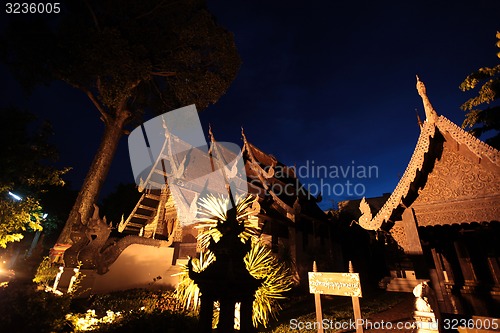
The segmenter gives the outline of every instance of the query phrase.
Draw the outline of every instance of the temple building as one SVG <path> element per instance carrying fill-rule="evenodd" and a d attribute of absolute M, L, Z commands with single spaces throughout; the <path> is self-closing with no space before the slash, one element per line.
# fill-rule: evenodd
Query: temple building
<path fill-rule="evenodd" d="M 417 79 L 417 89 L 425 107 L 426 121 L 420 124 L 421 130 L 415 149 L 406 170 L 392 193 L 384 197 L 384 204 L 370 204 L 380 201 L 360 200 L 359 207 L 361 214 L 357 223 L 385 244 L 385 261 L 390 274 L 387 290 L 410 291 L 422 280 L 430 280 L 434 290 L 440 312 L 444 314 L 455 315 L 500 317 L 500 309 L 500 152 L 466 132 L 443 116 L 438 116 L 427 96 L 424 84 Z"/>
<path fill-rule="evenodd" d="M 273 156 L 265 153 L 249 142 L 242 129 L 243 146 L 242 153 L 248 188 L 248 193 L 258 198 L 258 224 L 262 231 L 261 237 L 273 250 L 278 255 L 293 263 L 298 279 L 306 279 L 307 273 L 311 268 L 313 260 L 324 259 L 325 266 L 332 267 L 334 256 L 341 257 L 341 252 L 335 251 L 331 236 L 330 221 L 317 204 L 319 200 L 312 196 L 302 185 L 296 175 L 293 167 L 285 166 Z M 197 240 L 198 230 L 195 225 L 182 226 L 178 218 L 179 210 L 167 185 L 160 190 L 139 186 L 142 196 L 130 215 L 120 223 L 118 230 L 124 234 L 164 240 L 174 249 L 172 263 L 185 262 L 188 256 L 195 257 L 200 253 L 200 246 Z M 165 176 L 162 167 L 154 168 L 143 183 L 151 183 L 150 177 L 156 175 Z M 210 129 L 210 138 L 213 147 L 217 143 Z M 225 159 L 232 153 L 225 151 Z M 196 188 L 193 192 L 200 192 Z M 218 152 L 214 151 L 209 156 Z"/>
<path fill-rule="evenodd" d="M 182 216 L 196 216 L 198 199 L 205 194 L 195 178 L 189 185 L 182 188 L 182 195 L 190 198 L 191 205 L 177 205 L 166 177 L 165 160 L 168 152 L 162 151 L 150 170 L 146 171 L 139 188 L 142 195 L 130 215 L 124 218 L 118 226 L 122 237 L 110 237 L 111 226 L 95 212 L 88 224 L 72 232 L 72 237 L 75 241 L 72 247 L 65 252 L 64 257 L 68 272 L 63 275 L 60 286 L 65 286 L 71 275 L 71 262 L 81 262 L 86 279 L 84 286 L 92 289 L 92 292 L 103 292 L 155 285 L 175 286 L 177 281 L 175 273 L 179 272 L 179 265 L 187 263 L 188 257 L 197 257 L 201 249 L 197 239 L 198 231 L 195 224 L 182 224 Z M 342 250 L 332 238 L 332 223 L 318 205 L 319 199 L 311 195 L 302 185 L 296 175 L 293 167 L 288 167 L 281 163 L 273 156 L 265 153 L 249 142 L 242 130 L 243 147 L 236 152 L 226 151 L 223 145 L 218 145 L 210 129 L 211 148 L 207 151 L 195 148 L 188 153 L 191 160 L 215 169 L 217 160 L 212 158 L 218 154 L 219 159 L 231 159 L 240 153 L 246 174 L 241 175 L 234 171 L 233 180 L 246 182 L 248 193 L 257 198 L 252 208 L 258 211 L 258 225 L 261 231 L 260 238 L 280 257 L 287 263 L 294 273 L 297 282 L 307 286 L 307 272 L 311 270 L 314 259 L 322 268 L 331 270 L 342 262 Z M 206 173 L 214 170 L 204 170 L 196 168 L 197 172 Z M 191 171 L 187 168 L 181 171 L 184 176 Z M 164 149 L 168 149 L 168 144 L 164 144 Z"/>

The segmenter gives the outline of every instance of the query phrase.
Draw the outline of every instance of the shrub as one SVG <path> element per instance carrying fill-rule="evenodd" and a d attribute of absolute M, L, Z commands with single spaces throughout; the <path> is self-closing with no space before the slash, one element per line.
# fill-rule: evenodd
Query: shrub
<path fill-rule="evenodd" d="M 29 283 L 25 283 L 14 280 L 10 282 L 8 286 L 4 288 L 0 288 L 0 326 L 3 332 L 29 333 L 36 332 L 42 333 L 47 332 L 69 332 L 71 330 L 65 318 L 66 313 L 69 312 L 70 298 L 66 296 L 58 296 L 52 293 L 38 290 L 35 284 Z"/>
<path fill-rule="evenodd" d="M 52 265 L 50 258 L 47 256 L 43 258 L 43 259 L 36 271 L 34 279 L 32 281 L 37 284 L 43 286 L 45 290 L 45 288 L 50 287 L 50 285 L 54 280 L 59 270 L 58 267 Z"/>

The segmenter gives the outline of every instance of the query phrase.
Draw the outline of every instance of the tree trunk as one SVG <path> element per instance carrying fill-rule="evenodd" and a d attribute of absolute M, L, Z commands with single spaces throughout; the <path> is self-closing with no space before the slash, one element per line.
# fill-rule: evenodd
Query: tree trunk
<path fill-rule="evenodd" d="M 72 244 L 70 237 L 72 229 L 79 224 L 86 224 L 92 215 L 94 208 L 93 206 L 97 201 L 100 191 L 109 171 L 114 156 L 120 139 L 123 133 L 124 124 L 130 113 L 126 110 L 117 110 L 116 117 L 110 117 L 105 120 L 105 130 L 98 150 L 91 165 L 75 203 L 69 215 L 65 225 L 58 239 L 57 244 Z"/>

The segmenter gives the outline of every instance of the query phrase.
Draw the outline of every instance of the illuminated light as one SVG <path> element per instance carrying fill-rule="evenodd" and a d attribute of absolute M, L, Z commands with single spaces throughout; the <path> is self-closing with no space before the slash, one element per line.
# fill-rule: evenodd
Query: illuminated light
<path fill-rule="evenodd" d="M 16 200 L 21 201 L 19 200 L 23 200 L 22 199 L 20 196 L 13 193 L 9 191 L 8 194 Z"/>
<path fill-rule="evenodd" d="M 121 313 L 119 312 L 114 312 L 110 310 L 106 311 L 106 315 L 102 318 L 98 318 L 94 310 L 89 309 L 85 314 L 75 314 L 71 313 L 66 315 L 66 319 L 73 323 L 77 331 L 92 331 L 100 327 L 101 324 L 110 324 L 120 319 Z"/>
<path fill-rule="evenodd" d="M 48 215 L 47 213 L 44 213 L 42 216 L 43 219 L 46 219 Z"/>

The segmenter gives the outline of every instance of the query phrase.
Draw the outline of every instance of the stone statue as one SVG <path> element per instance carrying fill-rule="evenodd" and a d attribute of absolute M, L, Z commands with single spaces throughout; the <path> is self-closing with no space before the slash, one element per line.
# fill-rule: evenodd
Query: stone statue
<path fill-rule="evenodd" d="M 417 299 L 416 298 L 415 306 L 417 311 L 428 312 L 433 312 L 433 311 L 430 304 L 429 303 L 427 295 L 429 286 L 428 286 L 427 282 L 423 282 L 419 284 L 414 288 L 413 293 Z"/>
<path fill-rule="evenodd" d="M 261 282 L 249 274 L 243 259 L 251 247 L 251 239 L 243 243 L 238 235 L 244 230 L 243 223 L 239 223 L 236 218 L 236 210 L 234 206 L 227 213 L 227 219 L 223 222 L 218 221 L 217 228 L 222 235 L 217 243 L 212 238 L 208 249 L 214 253 L 216 259 L 203 272 L 194 272 L 191 261 L 188 262 L 189 276 L 198 286 L 201 292 L 200 323 L 200 332 L 212 332 L 213 303 L 218 300 L 220 305 L 219 323 L 217 327 L 220 332 L 233 332 L 235 305 L 240 301 L 240 332 L 254 332 L 252 318 L 254 295 Z"/>

